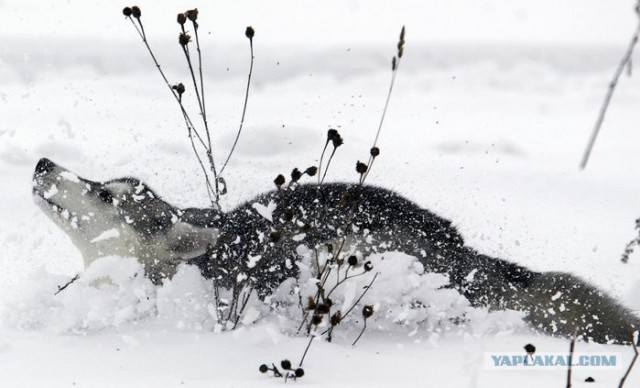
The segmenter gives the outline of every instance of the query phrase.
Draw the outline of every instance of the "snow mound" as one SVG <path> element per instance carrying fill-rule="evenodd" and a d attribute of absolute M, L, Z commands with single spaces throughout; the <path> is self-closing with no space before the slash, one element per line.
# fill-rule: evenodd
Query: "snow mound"
<path fill-rule="evenodd" d="M 61 333 L 86 333 L 125 325 L 152 326 L 175 330 L 220 332 L 222 328 L 217 319 L 213 281 L 203 278 L 197 267 L 182 264 L 173 278 L 157 286 L 144 276 L 143 268 L 135 258 L 107 257 L 95 261 L 77 280 L 60 290 L 69 281 L 70 277 L 49 273 L 43 268 L 36 270 L 20 287 L 19 298 L 5 300 L 0 316 L 3 326 L 25 330 L 44 330 Z M 521 313 L 511 311 L 493 312 L 471 307 L 466 299 L 456 291 L 446 287 L 448 279 L 442 274 L 423 273 L 423 266 L 416 258 L 397 252 L 375 254 L 360 260 L 360 265 L 349 269 L 349 276 L 357 275 L 334 288 L 338 281 L 337 273 L 344 279 L 346 266 L 333 270 L 325 285 L 333 302 L 332 313 L 340 310 L 344 318 L 338 329 L 346 333 L 361 329 L 363 320 L 361 312 L 364 305 L 374 306 L 375 313 L 368 321 L 368 330 L 404 333 L 412 337 L 416 335 L 434 340 L 448 333 L 477 336 L 516 331 L 524 326 Z M 306 255 L 300 263 L 301 273 L 299 280 L 290 279 L 283 283 L 272 296 L 263 301 L 253 297 L 249 301 L 239 326 L 250 325 L 261 320 L 269 320 L 277 323 L 281 331 L 291 334 L 297 333 L 305 314 L 304 306 L 309 296 L 313 296 L 317 290 L 315 274 L 310 255 Z M 365 273 L 361 264 L 370 260 L 374 270 Z M 318 329 L 323 332 L 329 326 L 326 318 Z M 376 278 L 369 290 L 362 296 L 363 292 L 377 274 Z M 222 298 L 229 297 L 222 292 Z"/>
<path fill-rule="evenodd" d="M 36 271 L 19 286 L 23 290 L 18 300 L 6 300 L 2 315 L 2 323 L 22 329 L 45 329 L 57 332 L 84 332 L 119 326 L 125 323 L 133 322 L 155 315 L 156 305 L 155 287 L 144 275 L 142 267 L 135 258 L 105 257 L 94 262 L 77 280 L 61 290 L 70 280 L 69 277 L 52 274 L 41 268 Z"/>
<path fill-rule="evenodd" d="M 374 269 L 366 273 L 361 265 L 347 272 L 344 265 L 339 270 L 335 265 L 325 286 L 334 306 L 332 312 L 340 310 L 343 317 L 342 326 L 362 328 L 363 322 L 362 310 L 365 305 L 373 306 L 374 313 L 367 324 L 367 330 L 376 330 L 384 332 L 402 332 L 411 336 L 418 335 L 436 339 L 447 333 L 478 336 L 516 331 L 525 327 L 522 313 L 513 311 L 490 312 L 486 309 L 472 308 L 465 297 L 455 290 L 445 287 L 450 283 L 447 276 L 434 273 L 424 273 L 424 267 L 416 258 L 399 252 L 388 252 L 384 254 L 374 254 L 359 260 L 361 264 L 369 260 Z M 309 296 L 315 295 L 317 284 L 314 268 L 312 253 L 307 252 L 307 257 L 303 261 L 300 281 L 291 280 L 283 284 L 271 298 L 270 303 L 285 330 L 296 332 L 305 314 L 301 306 L 305 304 Z M 338 272 L 341 277 L 359 275 L 349 279 L 333 289 L 338 281 Z M 328 321 L 324 319 L 318 329 L 328 328 Z M 352 312 L 348 310 L 363 296 Z M 369 290 L 363 295 L 364 290 L 371 284 Z"/>

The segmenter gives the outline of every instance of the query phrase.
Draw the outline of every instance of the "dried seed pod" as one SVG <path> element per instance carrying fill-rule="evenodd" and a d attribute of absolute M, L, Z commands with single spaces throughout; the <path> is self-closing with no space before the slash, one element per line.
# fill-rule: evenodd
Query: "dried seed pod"
<path fill-rule="evenodd" d="M 177 20 L 178 24 L 183 25 L 185 24 L 187 19 L 184 13 L 179 13 L 177 16 Z"/>
<path fill-rule="evenodd" d="M 375 158 L 376 157 L 380 154 L 380 149 L 377 147 L 372 147 L 370 150 L 370 155 Z"/>
<path fill-rule="evenodd" d="M 292 182 L 296 182 L 297 181 L 301 178 L 302 174 L 299 170 L 298 168 L 294 168 L 292 172 L 291 171 L 291 176 Z"/>
<path fill-rule="evenodd" d="M 307 168 L 304 173 L 311 177 L 317 174 L 318 168 L 314 166 L 310 166 L 312 167 Z"/>
<path fill-rule="evenodd" d="M 294 373 L 296 378 L 300 378 L 303 377 L 305 372 L 304 371 L 302 368 L 297 368 Z"/>
<path fill-rule="evenodd" d="M 316 326 L 320 325 L 322 321 L 323 317 L 322 315 L 314 314 L 312 318 L 311 323 Z"/>
<path fill-rule="evenodd" d="M 315 300 L 312 296 L 310 296 L 308 297 L 307 306 L 307 310 L 315 310 L 316 306 L 317 306 Z"/>
<path fill-rule="evenodd" d="M 356 256 L 354 255 L 352 255 L 348 257 L 347 262 L 350 266 L 356 266 L 358 264 L 358 260 Z"/>
<path fill-rule="evenodd" d="M 132 8 L 131 6 L 132 16 L 138 19 L 141 17 L 141 11 L 139 7 L 137 6 L 133 6 Z"/>
<path fill-rule="evenodd" d="M 245 31 L 245 35 L 248 39 L 252 40 L 255 35 L 255 31 L 252 26 L 248 26 Z"/>
<path fill-rule="evenodd" d="M 525 345 L 524 348 L 528 355 L 533 355 L 536 351 L 536 347 L 532 344 L 528 343 L 530 344 Z"/>
<path fill-rule="evenodd" d="M 173 84 L 172 89 L 176 91 L 179 95 L 182 95 L 185 91 L 185 87 L 182 83 L 178 83 L 180 84 L 174 85 Z"/>
<path fill-rule="evenodd" d="M 181 46 L 185 46 L 191 42 L 191 37 L 189 34 L 182 32 L 184 33 L 180 33 L 179 38 L 179 42 Z"/>
<path fill-rule="evenodd" d="M 342 318 L 341 313 L 339 310 L 331 316 L 330 321 L 331 326 L 336 326 L 341 323 Z"/>
<path fill-rule="evenodd" d="M 371 261 L 368 261 L 364 263 L 363 267 L 365 272 L 369 272 L 370 271 L 373 269 L 373 263 L 372 265 Z"/>
<path fill-rule="evenodd" d="M 374 312 L 373 306 L 369 305 L 365 305 L 362 311 L 363 318 L 366 319 L 372 316 Z"/>
<path fill-rule="evenodd" d="M 335 129 L 329 129 L 327 133 L 327 141 L 332 141 L 337 137 L 335 136 L 339 136 L 338 131 Z"/>
<path fill-rule="evenodd" d="M 129 7 L 125 7 L 122 12 L 123 12 L 124 16 L 129 17 L 132 15 L 132 9 Z"/>
<path fill-rule="evenodd" d="M 328 314 L 330 311 L 330 305 L 326 303 L 321 303 L 323 304 L 318 305 L 316 309 L 316 313 L 319 314 Z"/>
<path fill-rule="evenodd" d="M 290 370 L 292 365 L 290 361 L 285 359 L 281 361 L 281 367 L 285 370 Z"/>
<path fill-rule="evenodd" d="M 368 168 L 368 167 L 366 164 L 359 161 L 358 161 L 356 165 L 356 171 L 360 174 L 364 174 L 367 172 Z"/>
<path fill-rule="evenodd" d="M 186 11 L 185 14 L 186 17 L 193 22 L 194 22 L 197 20 L 198 14 L 198 10 L 196 7 L 195 9 Z"/>
<path fill-rule="evenodd" d="M 283 175 L 281 174 L 279 174 L 274 180 L 274 182 L 277 187 L 281 187 L 285 182 L 285 179 Z"/>
<path fill-rule="evenodd" d="M 344 144 L 343 138 L 342 138 L 340 134 L 336 132 L 337 133 L 335 137 L 332 140 L 332 141 L 334 148 L 337 148 L 343 144 Z"/>
<path fill-rule="evenodd" d="M 269 369 L 267 365 L 266 364 L 262 364 L 261 366 L 260 364 L 259 371 L 262 373 L 267 373 Z"/>

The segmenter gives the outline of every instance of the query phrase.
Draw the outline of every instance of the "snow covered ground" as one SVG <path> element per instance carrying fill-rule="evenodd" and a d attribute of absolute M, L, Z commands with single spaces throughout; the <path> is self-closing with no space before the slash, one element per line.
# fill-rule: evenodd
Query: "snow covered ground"
<path fill-rule="evenodd" d="M 274 176 L 317 163 L 328 128 L 338 128 L 345 139 L 328 174 L 331 180 L 354 181 L 354 163 L 367 157 L 388 88 L 390 64 L 401 24 L 407 25 L 407 46 L 379 144 L 382 152 L 368 181 L 392 189 L 453 221 L 473 248 L 539 270 L 569 271 L 601 287 L 635 310 L 640 310 L 640 256 L 623 265 L 619 259 L 626 243 L 635 236 L 634 221 L 640 214 L 639 154 L 640 84 L 637 76 L 622 78 L 586 172 L 577 167 L 609 81 L 637 21 L 633 13 L 633 1 L 501 1 L 305 2 L 250 2 L 239 5 L 140 1 L 149 38 L 172 81 L 187 81 L 177 42 L 176 12 L 192 6 L 200 8 L 208 86 L 207 103 L 220 158 L 232 144 L 240 115 L 249 54 L 244 27 L 255 27 L 256 67 L 244 134 L 225 176 L 230 192 L 221 203 L 226 210 L 271 187 Z M 83 283 L 53 298 L 56 287 L 83 269 L 80 255 L 66 236 L 37 209 L 31 199 L 31 174 L 38 159 L 44 155 L 89 179 L 99 180 L 126 175 L 138 176 L 177 207 L 206 206 L 208 200 L 178 111 L 132 27 L 119 12 L 128 3 L 101 1 L 40 2 L 0 0 L 0 202 L 3 206 L 0 221 L 0 385 L 4 387 L 82 387 L 264 386 L 282 383 L 258 373 L 259 364 L 299 359 L 308 340 L 290 335 L 287 324 L 268 316 L 235 332 L 215 334 L 204 324 L 198 303 L 207 299 L 206 284 L 186 268 L 180 278 L 156 291 L 141 279 L 134 289 L 95 289 Z M 435 335 L 429 329 L 393 326 L 391 316 L 381 320 L 352 348 L 359 324 L 342 330 L 331 344 L 314 342 L 304 364 L 307 375 L 295 384 L 322 386 L 389 386 L 490 387 L 564 385 L 565 370 L 489 370 L 482 359 L 487 352 L 520 352 L 527 342 L 546 352 L 565 352 L 569 342 L 529 332 L 513 315 L 492 315 L 478 310 L 470 325 Z M 591 375 L 601 387 L 617 386 L 622 370 L 575 370 L 576 386 L 593 386 L 583 380 Z M 624 364 L 630 359 L 631 348 L 578 343 L 578 351 L 620 353 Z M 397 280 L 371 297 L 401 293 Z M 633 371 L 627 386 L 640 385 L 638 370 Z M 127 261 L 118 273 L 134 270 L 135 264 Z"/>

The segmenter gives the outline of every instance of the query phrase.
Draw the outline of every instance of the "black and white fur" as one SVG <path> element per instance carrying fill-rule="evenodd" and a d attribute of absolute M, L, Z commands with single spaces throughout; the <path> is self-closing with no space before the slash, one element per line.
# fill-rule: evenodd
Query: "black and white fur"
<path fill-rule="evenodd" d="M 140 260 L 150 278 L 156 282 L 174 274 L 178 263 L 187 262 L 198 266 L 205 277 L 216 277 L 222 286 L 230 287 L 239 277 L 246 278 L 261 296 L 266 296 L 282 282 L 297 273 L 297 250 L 300 246 L 317 247 L 346 238 L 351 248 L 364 255 L 375 252 L 399 251 L 418 257 L 427 271 L 449 275 L 450 284 L 476 306 L 487 306 L 492 309 L 512 309 L 526 312 L 526 321 L 534 328 L 553 335 L 571 336 L 576 329 L 581 338 L 603 343 L 629 343 L 635 330 L 640 329 L 640 319 L 602 291 L 570 274 L 557 272 L 535 272 L 510 262 L 480 254 L 465 245 L 462 237 L 451 223 L 393 192 L 379 187 L 343 184 L 301 185 L 263 194 L 226 213 L 211 209 L 179 209 L 167 203 L 143 183 L 133 177 L 100 182 L 88 181 L 44 158 L 35 166 L 33 194 L 36 202 L 51 219 L 68 234 L 83 255 L 85 267 L 97 258 L 110 255 L 133 256 Z"/>

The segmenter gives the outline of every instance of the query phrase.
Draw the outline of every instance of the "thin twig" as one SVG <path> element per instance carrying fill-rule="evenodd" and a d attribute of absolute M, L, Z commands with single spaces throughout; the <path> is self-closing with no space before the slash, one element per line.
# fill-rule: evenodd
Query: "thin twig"
<path fill-rule="evenodd" d="M 302 366 L 305 358 L 313 340 L 315 339 L 315 336 L 311 336 L 300 361 L 299 364 L 300 368 Z"/>
<path fill-rule="evenodd" d="M 207 147 L 199 133 L 196 129 L 181 100 L 180 94 L 175 91 L 168 80 L 149 44 L 144 29 L 143 25 L 140 19 L 136 18 L 138 25 L 132 17 L 128 17 L 137 32 L 141 38 L 157 69 L 169 90 L 178 103 L 184 118 L 191 140 L 193 133 L 206 150 Z M 213 189 L 214 193 L 217 193 L 218 184 L 216 179 L 215 189 L 212 188 L 208 176 L 205 171 L 205 179 L 207 186 L 207 190 L 213 207 L 218 208 L 219 199 L 217 195 L 214 201 L 209 193 Z M 212 164 L 212 169 L 215 178 L 217 175 L 215 165 Z M 198 154 L 196 152 L 196 156 L 199 160 L 201 166 L 203 166 L 202 162 Z M 211 156 L 208 160 L 211 164 L 213 160 Z M 209 150 L 207 154 L 211 154 Z M 195 148 L 194 144 L 191 145 Z"/>
<path fill-rule="evenodd" d="M 209 199 L 213 207 L 216 205 L 214 197 L 215 193 L 214 189 L 211 184 L 207 170 L 198 151 L 194 140 L 193 133 L 195 132 L 198 138 L 202 143 L 202 140 L 196 132 L 192 130 L 188 123 L 188 118 L 185 110 L 182 104 L 180 96 L 179 100 L 185 121 L 187 123 L 188 135 L 193 151 L 205 177 L 205 183 Z"/>
<path fill-rule="evenodd" d="M 80 275 L 81 274 L 76 274 L 71 280 L 64 285 L 62 286 L 58 286 L 58 291 L 53 294 L 56 295 L 63 291 L 65 289 L 70 285 L 79 279 Z"/>
<path fill-rule="evenodd" d="M 346 318 L 348 315 L 356 306 L 366 294 L 370 289 L 380 272 L 376 272 L 376 273 L 369 284 L 365 289 L 358 299 L 355 302 L 352 306 L 346 313 L 342 315 L 342 319 Z"/>
<path fill-rule="evenodd" d="M 205 115 L 205 110 L 201 96 L 195 76 L 195 74 L 191 60 L 189 49 L 187 44 L 183 44 L 182 47 L 192 80 L 194 87 L 196 96 L 203 119 L 203 121 L 205 128 L 205 133 L 207 137 L 207 145 L 201 140 L 205 149 L 208 161 L 210 165 L 214 180 L 214 189 L 216 206 L 219 202 L 220 192 L 219 193 L 218 174 L 215 166 L 215 162 L 212 155 L 211 139 L 207 121 Z M 181 31 L 186 34 L 183 26 Z M 200 52 L 199 47 L 198 48 L 198 52 Z"/>
<path fill-rule="evenodd" d="M 196 40 L 196 45 L 198 56 L 198 64 L 200 83 L 200 87 L 202 103 L 201 110 L 203 120 L 206 132 L 208 144 L 208 148 L 211 149 L 212 147 L 211 138 L 209 130 L 208 125 L 206 110 L 205 95 L 203 78 L 202 63 L 202 55 L 200 46 L 199 42 L 198 27 L 199 27 L 198 23 L 194 19 L 193 23 L 194 27 L 194 33 Z"/>
<path fill-rule="evenodd" d="M 377 272 L 374 276 L 369 285 L 365 287 L 365 289 L 358 299 L 355 302 L 344 315 L 341 316 L 341 319 L 343 319 L 354 309 L 369 290 L 372 286 L 376 279 L 379 274 L 379 272 Z M 332 328 L 330 328 L 321 333 L 321 335 L 323 335 L 329 332 Z"/>
<path fill-rule="evenodd" d="M 571 378 L 572 372 L 573 356 L 574 352 L 578 329 L 576 328 L 574 331 L 570 345 L 570 351 L 568 363 L 567 382 L 566 388 L 571 388 Z"/>
<path fill-rule="evenodd" d="M 189 50 L 187 44 L 183 44 L 182 47 L 188 66 L 195 92 L 201 114 L 202 116 L 204 111 L 203 104 L 200 91 L 195 77 L 195 72 L 194 72 Z M 209 132 L 206 121 L 204 121 L 205 127 L 205 131 L 208 137 Z"/>
<path fill-rule="evenodd" d="M 242 304 L 238 313 L 236 313 L 234 325 L 232 331 L 236 328 L 241 316 L 242 316 L 246 307 L 250 297 L 253 291 L 253 286 L 250 286 L 248 291 L 243 300 Z"/>
<path fill-rule="evenodd" d="M 248 102 L 251 82 L 254 63 L 254 57 L 253 42 L 252 38 L 249 38 L 250 42 L 250 51 L 251 57 L 250 66 L 247 83 L 244 102 L 243 107 L 239 128 L 235 139 L 231 149 L 220 171 L 220 175 L 223 172 L 232 155 L 233 154 L 239 139 L 242 131 L 246 113 Z"/>
<path fill-rule="evenodd" d="M 318 178 L 318 184 L 321 184 L 321 179 L 322 173 L 321 175 L 322 170 L 322 166 L 324 155 L 325 153 L 330 140 L 328 139 L 327 139 L 319 160 L 318 170 L 317 174 Z"/>
<path fill-rule="evenodd" d="M 584 152 L 580 167 L 581 171 L 585 169 L 589 159 L 591 152 L 604 120 L 605 116 L 607 110 L 620 77 L 624 70 L 630 63 L 633 53 L 633 51 L 638 41 L 640 34 L 640 21 L 628 45 L 627 49 L 614 74 L 613 78 L 609 84 L 608 89 L 593 130 L 586 148 Z M 640 19 L 640 0 L 639 0 L 635 11 Z"/>
<path fill-rule="evenodd" d="M 346 276 L 346 272 L 350 268 L 347 268 L 345 272 L 346 277 L 341 280 L 342 281 L 337 282 L 335 286 L 327 293 L 325 297 L 329 298 L 332 293 L 342 284 L 347 280 L 355 278 L 363 275 L 367 273 L 369 271 L 364 271 L 358 274 L 350 276 Z"/>
<path fill-rule="evenodd" d="M 365 317 L 363 327 L 361 331 L 355 340 L 352 344 L 352 346 L 355 346 L 364 333 L 366 329 L 367 325 L 367 320 Z"/>
<path fill-rule="evenodd" d="M 619 388 L 623 388 L 625 382 L 637 359 L 638 357 L 638 351 L 636 343 L 636 338 L 638 337 L 633 336 L 632 339 L 632 345 L 634 352 L 634 356 L 626 372 L 622 378 L 619 385 Z"/>
<path fill-rule="evenodd" d="M 332 152 L 326 165 L 324 173 L 320 182 L 321 185 L 324 181 L 329 168 L 331 162 L 337 149 L 337 147 L 334 147 Z M 323 153 L 324 155 L 324 150 Z"/>
<path fill-rule="evenodd" d="M 388 108 L 389 103 L 392 93 L 398 68 L 400 64 L 401 58 L 399 58 L 395 67 L 392 73 L 392 76 L 388 92 L 380 122 L 372 148 L 376 147 L 377 143 L 386 115 Z M 374 161 L 375 161 L 375 156 L 370 155 L 367 165 L 368 166 L 367 171 L 361 178 L 360 183 L 363 184 L 370 172 Z"/>
<path fill-rule="evenodd" d="M 392 76 L 390 84 L 382 114 L 373 144 L 372 149 L 376 147 L 386 115 L 395 82 L 395 80 L 402 58 L 404 42 L 405 28 L 403 25 L 401 32 L 400 39 L 398 45 L 398 55 L 393 57 L 392 72 Z M 375 155 L 370 155 L 369 160 L 367 164 L 368 167 L 366 173 L 362 175 L 360 180 L 360 184 L 363 184 L 371 170 L 372 165 L 375 159 Z"/>

